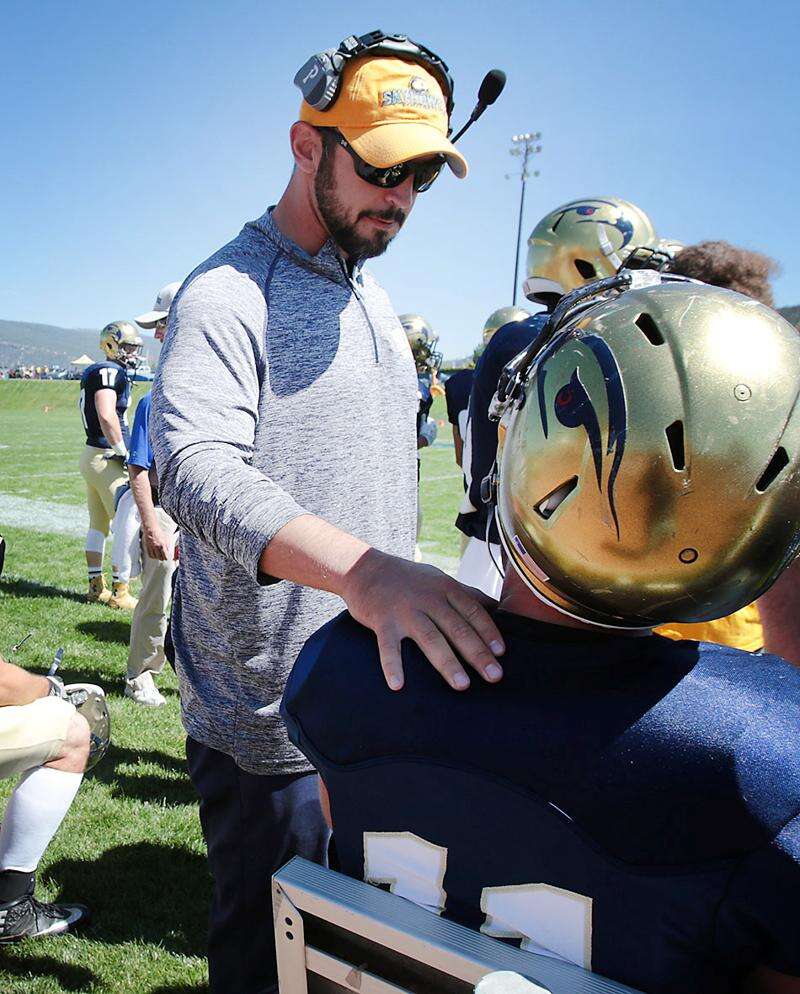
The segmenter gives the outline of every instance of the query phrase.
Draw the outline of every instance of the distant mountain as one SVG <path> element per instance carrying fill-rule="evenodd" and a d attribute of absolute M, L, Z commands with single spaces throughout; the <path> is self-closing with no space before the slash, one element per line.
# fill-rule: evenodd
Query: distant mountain
<path fill-rule="evenodd" d="M 21 365 L 54 365 L 67 366 L 71 360 L 85 353 L 91 357 L 99 360 L 102 356 L 99 347 L 99 331 L 84 329 L 71 329 L 35 323 L 0 320 L 0 367 L 11 367 Z M 160 348 L 159 344 L 145 334 L 145 350 L 151 363 L 155 362 Z"/>
<path fill-rule="evenodd" d="M 54 365 L 67 366 L 71 360 L 85 353 L 96 359 L 101 358 L 98 339 L 99 331 L 84 329 L 72 329 L 36 323 L 0 320 L 0 368 L 22 365 Z M 800 330 L 800 305 L 778 308 L 778 313 Z M 149 334 L 144 333 L 145 350 L 149 361 L 154 367 L 161 347 Z M 443 366 L 444 370 L 462 368 L 472 362 L 472 355 L 463 359 L 446 360 Z"/>

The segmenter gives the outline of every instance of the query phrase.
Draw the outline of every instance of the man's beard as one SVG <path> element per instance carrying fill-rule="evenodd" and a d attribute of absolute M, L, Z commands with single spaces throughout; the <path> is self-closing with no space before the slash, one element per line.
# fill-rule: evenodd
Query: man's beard
<path fill-rule="evenodd" d="M 352 223 L 348 220 L 344 206 L 334 192 L 331 157 L 324 155 L 315 178 L 315 192 L 319 210 L 330 237 L 352 262 L 360 261 L 379 256 L 385 251 L 396 233 L 390 230 L 382 231 L 378 230 L 371 238 L 364 237 L 355 230 L 355 226 L 362 218 L 370 216 L 384 220 L 396 222 L 399 230 L 406 218 L 406 213 L 399 209 L 391 209 L 379 212 L 375 211 L 361 211 Z"/>

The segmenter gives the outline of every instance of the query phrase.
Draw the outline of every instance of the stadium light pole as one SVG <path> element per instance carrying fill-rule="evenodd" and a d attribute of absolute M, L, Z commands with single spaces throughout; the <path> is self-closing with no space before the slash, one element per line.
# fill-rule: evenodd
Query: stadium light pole
<path fill-rule="evenodd" d="M 512 143 L 510 154 L 522 158 L 522 167 L 520 175 L 521 185 L 518 225 L 515 252 L 514 279 L 512 304 L 516 306 L 518 283 L 518 272 L 526 183 L 530 175 L 539 176 L 539 170 L 529 173 L 528 168 L 530 157 L 534 154 L 539 154 L 542 150 L 541 144 L 537 144 L 542 137 L 540 132 L 514 134 L 511 139 Z M 516 174 L 506 174 L 507 179 Z"/>

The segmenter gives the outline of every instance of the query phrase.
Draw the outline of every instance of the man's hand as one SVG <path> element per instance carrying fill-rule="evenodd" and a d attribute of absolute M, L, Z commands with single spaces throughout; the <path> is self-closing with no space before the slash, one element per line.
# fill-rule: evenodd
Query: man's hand
<path fill-rule="evenodd" d="M 496 659 L 505 649 L 501 634 L 485 609 L 495 603 L 479 591 L 464 586 L 432 566 L 417 564 L 370 549 L 351 567 L 341 593 L 353 617 L 375 632 L 378 642 L 382 667 L 387 684 L 393 690 L 400 690 L 404 683 L 400 649 L 401 640 L 409 638 L 416 642 L 432 664 L 454 689 L 463 690 L 469 686 L 469 679 L 456 654 L 460 656 L 489 682 L 495 682 L 502 678 L 502 670 Z"/>
<path fill-rule="evenodd" d="M 148 556 L 152 559 L 166 561 L 170 556 L 169 541 L 161 529 L 158 524 L 157 519 L 142 524 L 142 532 L 146 551 Z"/>

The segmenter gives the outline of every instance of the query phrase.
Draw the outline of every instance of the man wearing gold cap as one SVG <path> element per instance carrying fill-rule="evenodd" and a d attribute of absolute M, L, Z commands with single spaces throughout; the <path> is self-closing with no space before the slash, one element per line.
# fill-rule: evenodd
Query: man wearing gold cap
<path fill-rule="evenodd" d="M 395 691 L 403 687 L 400 641 L 411 638 L 454 688 L 470 683 L 453 650 L 488 681 L 501 679 L 502 637 L 483 606 L 488 602 L 432 567 L 413 564 L 416 494 L 416 377 L 410 349 L 389 298 L 362 263 L 384 251 L 407 219 L 418 193 L 429 189 L 446 162 L 457 177 L 466 176 L 467 163 L 447 138 L 453 86 L 445 65 L 431 52 L 397 37 L 378 45 L 348 38 L 338 50 L 314 56 L 297 75 L 305 100 L 289 134 L 294 171 L 281 200 L 188 276 L 174 302 L 152 395 L 151 432 L 163 506 L 182 530 L 181 563 L 174 595 L 172 625 L 190 772 L 197 791 L 215 887 L 208 944 L 212 992 L 259 994 L 276 988 L 268 878 L 293 853 L 323 861 L 328 839 L 309 762 L 289 741 L 278 710 L 286 679 L 305 640 L 345 605 L 378 636 L 386 682 Z"/>

